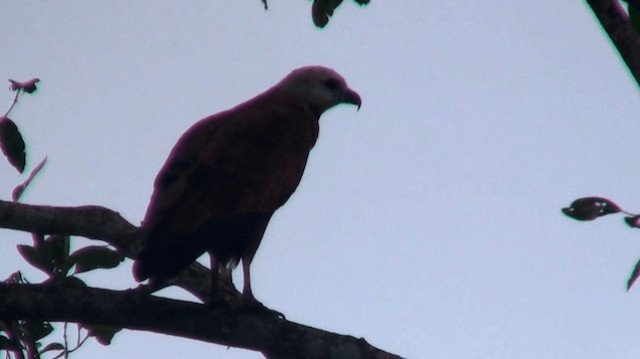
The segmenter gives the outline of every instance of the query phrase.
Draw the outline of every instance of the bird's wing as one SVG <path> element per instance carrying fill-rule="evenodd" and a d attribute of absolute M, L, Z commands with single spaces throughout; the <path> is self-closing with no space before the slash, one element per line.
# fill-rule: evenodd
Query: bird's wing
<path fill-rule="evenodd" d="M 146 235 L 144 254 L 136 278 L 148 277 L 145 266 L 157 266 L 170 260 L 189 263 L 206 250 L 216 238 L 203 238 L 199 233 L 204 225 L 238 217 L 269 219 L 272 213 L 288 199 L 298 185 L 305 167 L 309 152 L 315 143 L 318 134 L 317 119 L 294 106 L 278 106 L 270 100 L 246 105 L 203 119 L 190 128 L 179 140 L 156 179 L 152 198 L 143 223 Z M 246 245 L 257 248 L 262 232 L 257 238 L 248 238 Z M 267 223 L 254 223 L 258 227 L 264 227 Z"/>
<path fill-rule="evenodd" d="M 302 175 L 308 155 L 317 137 L 317 121 L 296 108 L 252 106 L 247 108 L 231 110 L 202 120 L 190 128 L 179 140 L 156 179 L 151 203 L 145 219 L 145 225 L 153 227 L 170 215 L 173 223 L 184 223 L 185 227 L 194 228 L 208 217 L 225 217 L 243 213 L 273 211 L 283 204 L 296 188 Z"/>

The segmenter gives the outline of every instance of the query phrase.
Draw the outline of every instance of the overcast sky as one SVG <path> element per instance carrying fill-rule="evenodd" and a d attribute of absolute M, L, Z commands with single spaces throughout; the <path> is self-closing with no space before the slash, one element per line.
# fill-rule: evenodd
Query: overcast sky
<path fill-rule="evenodd" d="M 366 339 L 375 346 L 408 358 L 637 358 L 640 354 L 640 287 L 625 292 L 625 283 L 640 254 L 640 231 L 627 228 L 618 215 L 583 224 L 564 217 L 559 210 L 576 198 L 589 195 L 607 196 L 631 211 L 640 212 L 638 150 L 640 146 L 640 105 L 638 89 L 584 1 L 374 1 L 364 8 L 345 0 L 325 30 L 315 29 L 310 19 L 310 1 L 271 0 L 268 12 L 259 1 L 79 1 L 14 1 L 4 3 L 0 16 L 0 79 L 42 79 L 37 96 L 24 96 L 12 114 L 28 143 L 28 171 L 46 155 L 50 162 L 21 200 L 27 203 L 57 205 L 97 204 L 116 210 L 137 226 L 145 213 L 155 176 L 177 138 L 196 120 L 233 106 L 265 90 L 299 65 L 322 64 L 336 69 L 363 98 L 361 110 L 346 105 L 328 111 L 321 119 L 321 132 L 299 189 L 273 218 L 251 268 L 255 297 L 297 322 Z M 148 357 L 262 358 L 261 354 L 149 333 L 122 331 L 107 348 L 91 340 L 74 358 Z M 0 229 L 0 279 L 21 268 L 33 283 L 45 279 L 18 256 L 15 245 L 31 243 L 28 234 Z M 81 276 L 93 286 L 124 289 L 135 286 L 128 260 L 120 269 Z M 1 159 L 0 198 L 9 199 L 12 188 L 25 179 Z M 9 107 L 13 94 L 0 91 L 0 109 Z M 176 290 L 163 294 L 190 298 Z M 90 242 L 74 238 L 75 248 Z"/>

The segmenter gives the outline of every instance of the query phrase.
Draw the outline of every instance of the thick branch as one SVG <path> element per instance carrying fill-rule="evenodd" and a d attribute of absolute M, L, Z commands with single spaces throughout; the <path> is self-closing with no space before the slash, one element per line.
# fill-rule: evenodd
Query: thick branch
<path fill-rule="evenodd" d="M 640 40 L 632 27 L 625 11 L 617 0 L 587 0 L 587 2 L 616 47 L 638 84 L 640 85 Z"/>
<path fill-rule="evenodd" d="M 127 221 L 116 212 L 104 207 L 96 206 L 63 207 L 32 205 L 4 201 L 0 201 L 0 228 L 5 228 L 44 234 L 53 234 L 74 235 L 104 241 L 118 249 L 121 253 L 130 258 L 134 258 L 139 250 L 138 228 Z M 202 300 L 208 297 L 210 279 L 209 278 L 210 272 L 203 266 L 195 262 L 181 275 L 173 279 L 169 284 L 176 285 L 186 290 Z"/>
<path fill-rule="evenodd" d="M 259 351 L 269 358 L 363 358 L 400 358 L 370 346 L 364 339 L 335 334 L 288 321 L 272 315 L 236 313 L 220 310 L 208 309 L 205 305 L 151 296 L 140 290 L 115 291 L 77 286 L 50 285 L 0 284 L 0 318 L 7 320 L 30 320 L 63 321 L 114 326 L 136 330 L 144 330 Z"/>
<path fill-rule="evenodd" d="M 144 290 L 115 291 L 102 289 L 73 286 L 8 284 L 0 283 L 0 320 L 28 320 L 64 321 L 88 324 L 98 324 L 163 333 L 219 344 L 261 351 L 270 359 L 287 358 L 400 358 L 372 347 L 362 339 L 331 333 L 262 314 L 240 314 L 223 311 L 208 310 L 205 305 L 151 296 Z M 68 207 L 39 206 L 0 201 L 0 227 L 35 233 L 75 235 L 104 241 L 112 245 L 129 257 L 134 257 L 139 249 L 139 229 L 125 220 L 117 213 L 107 208 L 96 206 Z M 210 271 L 195 263 L 170 283 L 184 288 L 203 300 L 208 297 Z"/>
<path fill-rule="evenodd" d="M 116 212 L 99 206 L 62 207 L 28 205 L 14 202 L 0 201 L 0 227 L 44 234 L 58 234 L 82 236 L 87 238 L 103 240 L 112 244 L 122 251 L 132 253 L 136 251 L 131 247 L 135 243 L 134 239 L 137 234 L 137 228 L 125 220 Z"/>

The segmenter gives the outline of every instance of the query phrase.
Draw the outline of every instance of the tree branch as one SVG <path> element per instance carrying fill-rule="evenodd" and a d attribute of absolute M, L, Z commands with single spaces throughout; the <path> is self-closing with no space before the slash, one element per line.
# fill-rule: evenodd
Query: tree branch
<path fill-rule="evenodd" d="M 76 235 L 92 239 L 97 239 L 105 241 L 113 245 L 130 257 L 139 250 L 136 239 L 138 228 L 123 219 L 118 213 L 106 208 L 97 206 L 63 207 L 29 205 L 14 202 L 0 201 L 0 227 L 28 232 L 47 234 Z"/>
<path fill-rule="evenodd" d="M 232 313 L 224 309 L 211 309 L 201 304 L 151 296 L 141 290 L 116 291 L 58 283 L 54 284 L 4 284 L 0 285 L 0 318 L 7 320 L 31 320 L 60 321 L 99 325 L 106 325 L 168 334 L 213 343 L 259 351 L 269 358 L 361 358 L 390 359 L 399 357 L 370 346 L 365 340 L 324 331 L 288 321 L 275 316 L 256 313 Z"/>
<path fill-rule="evenodd" d="M 49 234 L 74 235 L 107 242 L 128 258 L 134 258 L 140 249 L 139 228 L 126 221 L 120 214 L 104 207 L 96 206 L 63 207 L 36 205 L 30 205 L 0 200 L 0 228 L 5 228 L 34 233 Z M 168 285 L 176 285 L 186 290 L 203 301 L 209 296 L 210 271 L 198 263 L 194 263 L 179 276 L 169 281 Z"/>
<path fill-rule="evenodd" d="M 587 0 L 587 2 L 616 47 L 638 84 L 640 85 L 640 40 L 630 24 L 627 14 L 617 0 Z"/>
<path fill-rule="evenodd" d="M 163 333 L 213 343 L 261 351 L 268 359 L 295 358 L 400 358 L 371 346 L 363 339 L 335 334 L 259 313 L 234 313 L 227 309 L 211 310 L 201 304 L 151 296 L 144 288 L 117 291 L 57 283 L 53 284 L 14 284 L 0 283 L 0 320 L 31 320 L 60 321 L 104 325 Z M 63 207 L 29 205 L 11 202 L 0 201 L 0 227 L 43 234 L 75 235 L 107 242 L 116 248 L 127 257 L 133 258 L 139 250 L 139 228 L 129 223 L 116 212 L 99 206 Z M 210 271 L 198 263 L 194 263 L 171 283 L 187 290 L 203 301 L 209 296 Z"/>

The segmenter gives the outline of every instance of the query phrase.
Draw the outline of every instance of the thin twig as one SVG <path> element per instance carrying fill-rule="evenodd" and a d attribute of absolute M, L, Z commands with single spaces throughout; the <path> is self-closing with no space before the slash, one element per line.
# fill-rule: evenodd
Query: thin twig
<path fill-rule="evenodd" d="M 17 102 L 18 98 L 22 91 L 23 90 L 19 89 L 15 91 L 17 92 L 16 93 L 12 103 L 8 110 L 6 111 L 2 117 L 2 118 L 6 118 L 11 111 L 13 109 Z"/>
<path fill-rule="evenodd" d="M 67 359 L 68 359 L 68 345 L 67 334 L 68 322 L 64 322 L 63 329 L 63 344 L 64 348 L 63 349 L 64 358 Z"/>

